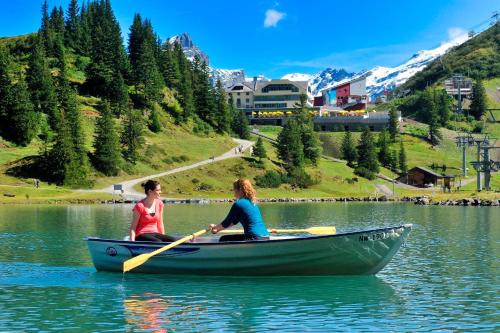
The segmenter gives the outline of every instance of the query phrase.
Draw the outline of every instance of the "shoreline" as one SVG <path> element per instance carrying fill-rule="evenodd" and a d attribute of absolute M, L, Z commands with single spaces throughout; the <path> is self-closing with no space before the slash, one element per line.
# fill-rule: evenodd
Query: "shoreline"
<path fill-rule="evenodd" d="M 256 200 L 259 203 L 343 203 L 368 202 L 399 203 L 412 203 L 416 205 L 429 206 L 469 206 L 496 207 L 500 206 L 500 198 L 484 199 L 485 198 L 465 196 L 457 198 L 439 199 L 435 200 L 432 196 L 426 195 L 395 197 L 389 197 L 383 196 L 353 197 L 354 196 L 341 197 L 300 198 L 287 197 L 289 198 L 265 198 Z M 34 200 L 26 199 L 22 202 L 16 201 L 11 202 L 0 200 L 0 204 L 12 204 L 16 205 L 35 204 L 61 205 L 78 204 L 86 205 L 91 204 L 134 204 L 140 200 L 134 199 L 120 199 L 116 200 L 108 199 L 76 199 L 48 199 Z M 161 200 L 167 204 L 221 204 L 234 202 L 234 199 L 182 198 L 166 198 Z"/>

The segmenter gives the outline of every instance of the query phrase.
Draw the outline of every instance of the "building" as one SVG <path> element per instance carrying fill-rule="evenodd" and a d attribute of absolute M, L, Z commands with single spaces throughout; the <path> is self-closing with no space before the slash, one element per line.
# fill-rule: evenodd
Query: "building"
<path fill-rule="evenodd" d="M 296 108 L 300 101 L 300 95 L 307 95 L 307 106 L 312 107 L 312 103 L 311 90 L 308 81 L 272 80 L 258 80 L 255 77 L 252 82 L 237 83 L 226 89 L 230 102 L 232 98 L 234 107 L 247 110 L 247 114 L 253 110 L 257 110 L 261 111 L 268 110 L 283 110 Z"/>
<path fill-rule="evenodd" d="M 444 87 L 447 93 L 457 99 L 459 98 L 459 94 L 461 99 L 466 98 L 470 98 L 472 94 L 472 88 L 473 84 L 471 79 L 465 78 L 460 75 L 455 75 L 444 82 Z"/>
<path fill-rule="evenodd" d="M 338 84 L 327 88 L 321 91 L 323 99 L 323 105 L 331 107 L 337 107 L 346 110 L 361 110 L 366 109 L 366 106 L 368 98 L 366 91 L 366 76 L 362 76 L 350 80 L 341 82 Z"/>
<path fill-rule="evenodd" d="M 447 189 L 451 189 L 454 176 L 442 175 L 437 173 L 433 171 L 420 166 L 416 166 L 408 171 L 407 175 L 404 175 L 398 178 L 397 177 L 397 181 L 408 184 L 413 186 L 422 187 L 435 187 L 439 186 Z"/>

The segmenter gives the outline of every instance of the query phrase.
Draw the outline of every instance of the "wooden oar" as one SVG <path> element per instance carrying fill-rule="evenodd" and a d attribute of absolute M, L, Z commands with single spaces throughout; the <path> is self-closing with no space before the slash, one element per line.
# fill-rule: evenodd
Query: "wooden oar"
<path fill-rule="evenodd" d="M 127 272 L 144 263 L 149 259 L 154 256 L 160 253 L 168 250 L 174 247 L 192 239 L 205 233 L 211 229 L 204 229 L 199 231 L 178 240 L 172 243 L 149 253 L 145 253 L 137 256 L 125 261 L 123 264 L 123 272 Z"/>
<path fill-rule="evenodd" d="M 308 233 L 316 235 L 329 235 L 334 234 L 336 233 L 336 229 L 333 225 L 328 227 L 312 227 L 305 229 L 268 229 L 269 234 L 270 233 Z M 223 230 L 219 232 L 225 234 L 242 233 L 245 231 L 238 229 L 234 229 L 236 230 L 227 229 L 229 230 Z"/>

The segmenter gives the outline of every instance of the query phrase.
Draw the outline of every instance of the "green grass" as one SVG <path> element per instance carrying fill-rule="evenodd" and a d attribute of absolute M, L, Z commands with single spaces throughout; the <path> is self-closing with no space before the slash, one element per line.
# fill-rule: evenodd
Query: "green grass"
<path fill-rule="evenodd" d="M 16 204 L 37 203 L 90 203 L 99 202 L 103 200 L 112 200 L 113 198 L 112 194 L 103 193 L 81 192 L 74 192 L 70 190 L 43 183 L 40 188 L 37 189 L 32 186 L 20 186 L 0 185 L 0 203 L 5 204 L 12 203 Z M 14 197 L 6 196 L 4 194 L 15 195 Z"/>

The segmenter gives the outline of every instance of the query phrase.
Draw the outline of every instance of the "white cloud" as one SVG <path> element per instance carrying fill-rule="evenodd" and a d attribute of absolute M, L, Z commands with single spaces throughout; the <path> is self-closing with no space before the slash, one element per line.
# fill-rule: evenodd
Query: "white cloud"
<path fill-rule="evenodd" d="M 468 32 L 461 28 L 457 27 L 453 27 L 448 29 L 448 38 L 447 43 L 457 43 L 465 41 L 468 37 Z"/>
<path fill-rule="evenodd" d="M 280 12 L 273 9 L 268 9 L 265 14 L 264 27 L 268 28 L 271 27 L 276 27 L 279 21 L 283 19 L 286 15 L 286 13 Z"/>

